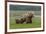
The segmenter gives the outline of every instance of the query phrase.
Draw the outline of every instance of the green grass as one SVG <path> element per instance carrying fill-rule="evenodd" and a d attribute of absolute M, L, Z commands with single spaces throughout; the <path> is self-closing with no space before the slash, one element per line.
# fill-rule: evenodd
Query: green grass
<path fill-rule="evenodd" d="M 9 25 L 10 29 L 14 29 L 23 28 L 37 28 L 41 27 L 41 24 L 40 17 L 37 17 L 33 18 L 33 20 L 32 24 L 16 24 L 15 21 L 15 17 L 11 17 L 10 20 L 10 27 Z"/>

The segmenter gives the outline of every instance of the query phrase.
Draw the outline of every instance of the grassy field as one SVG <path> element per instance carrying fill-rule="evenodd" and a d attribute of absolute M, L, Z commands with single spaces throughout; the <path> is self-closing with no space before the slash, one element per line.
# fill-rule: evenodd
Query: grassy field
<path fill-rule="evenodd" d="M 40 17 L 34 17 L 33 20 L 32 24 L 16 24 L 15 19 L 15 17 L 10 17 L 10 29 L 14 29 L 23 28 L 36 28 L 41 27 L 41 24 Z"/>
<path fill-rule="evenodd" d="M 9 27 L 10 27 L 10 29 L 18 29 L 18 28 L 38 28 L 41 27 L 41 20 L 40 20 L 40 17 L 34 17 L 32 21 L 33 21 L 32 24 L 16 24 L 15 19 L 18 18 L 18 17 L 15 16 L 21 16 L 23 14 L 27 12 L 28 12 L 28 11 L 10 11 L 10 26 Z M 39 16 L 38 15 L 40 16 L 40 11 L 34 11 L 35 12 L 35 15 Z M 30 12 L 30 11 L 29 11 Z M 32 12 L 32 11 L 31 12 Z M 20 18 L 20 17 L 19 18 Z"/>

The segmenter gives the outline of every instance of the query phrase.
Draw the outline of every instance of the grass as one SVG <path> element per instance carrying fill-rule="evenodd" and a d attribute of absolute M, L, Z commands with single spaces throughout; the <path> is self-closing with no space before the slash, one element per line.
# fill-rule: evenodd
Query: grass
<path fill-rule="evenodd" d="M 10 29 L 14 29 L 23 28 L 36 28 L 41 27 L 40 17 L 37 17 L 33 18 L 33 20 L 32 24 L 16 24 L 15 21 L 15 17 L 11 17 L 10 20 L 10 27 L 9 25 Z"/>

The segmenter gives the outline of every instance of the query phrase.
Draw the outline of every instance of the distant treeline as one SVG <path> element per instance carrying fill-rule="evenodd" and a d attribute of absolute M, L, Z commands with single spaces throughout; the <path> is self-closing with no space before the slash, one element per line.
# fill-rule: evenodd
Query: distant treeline
<path fill-rule="evenodd" d="M 14 10 L 18 11 L 22 10 L 23 11 L 41 11 L 41 6 L 34 6 L 22 5 L 10 5 L 10 10 Z"/>

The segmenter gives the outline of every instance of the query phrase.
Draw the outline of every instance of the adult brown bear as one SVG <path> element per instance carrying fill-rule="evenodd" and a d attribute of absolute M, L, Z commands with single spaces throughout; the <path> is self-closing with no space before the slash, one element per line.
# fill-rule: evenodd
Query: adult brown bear
<path fill-rule="evenodd" d="M 32 19 L 34 16 L 34 14 L 32 13 L 27 13 L 23 15 L 25 16 L 24 17 L 20 19 L 16 19 L 16 23 L 19 24 L 19 23 L 22 24 L 25 22 L 26 24 L 31 23 L 32 23 Z"/>

